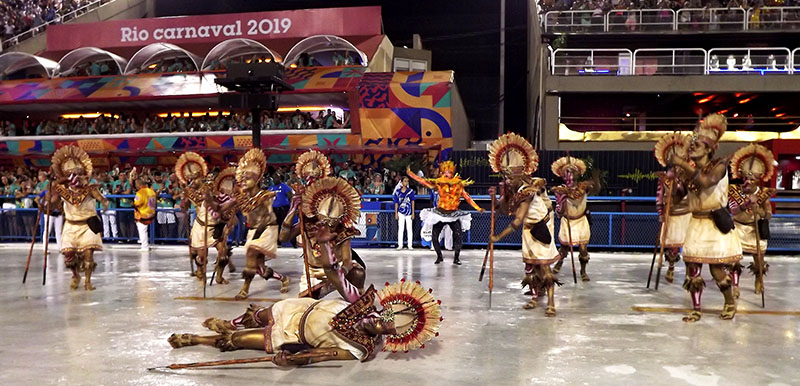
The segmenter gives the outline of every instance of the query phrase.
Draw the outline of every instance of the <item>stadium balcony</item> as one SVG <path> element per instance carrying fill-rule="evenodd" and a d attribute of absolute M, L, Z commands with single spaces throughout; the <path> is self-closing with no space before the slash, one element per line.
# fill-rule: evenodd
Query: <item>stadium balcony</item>
<path fill-rule="evenodd" d="M 46 50 L 46 41 L 47 29 L 54 25 L 70 23 L 86 23 L 111 20 L 142 18 L 147 14 L 147 0 L 88 0 L 82 2 L 77 8 L 64 11 L 60 10 L 39 24 L 26 29 L 19 28 L 10 34 L 2 35 L 2 47 L 0 51 L 14 51 L 32 53 L 38 53 Z"/>
<path fill-rule="evenodd" d="M 669 8 L 657 9 L 613 9 L 605 12 L 599 9 L 591 10 L 565 10 L 545 12 L 542 18 L 543 33 L 549 34 L 568 33 L 572 34 L 591 33 L 644 33 L 665 32 L 688 33 L 714 32 L 777 31 L 788 31 L 800 29 L 800 7 L 774 7 L 740 8 L 732 7 L 730 8 L 685 8 L 674 10 Z"/>

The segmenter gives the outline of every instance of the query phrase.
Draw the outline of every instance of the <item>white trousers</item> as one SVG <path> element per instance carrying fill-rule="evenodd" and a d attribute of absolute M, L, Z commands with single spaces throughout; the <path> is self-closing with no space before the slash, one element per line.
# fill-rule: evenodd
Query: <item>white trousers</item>
<path fill-rule="evenodd" d="M 50 231 L 55 233 L 57 247 L 56 251 L 60 251 L 61 249 L 62 229 L 64 221 L 63 219 L 63 215 L 58 216 L 49 216 L 49 227 Z"/>
<path fill-rule="evenodd" d="M 116 218 L 116 211 L 108 210 L 102 214 L 102 218 L 104 230 L 104 237 L 107 238 L 111 237 L 116 238 L 118 237 L 118 232 Z"/>
<path fill-rule="evenodd" d="M 403 241 L 404 232 L 407 228 L 408 242 L 408 247 L 411 248 L 413 244 L 412 219 L 412 215 L 405 215 L 398 212 L 398 247 L 402 247 Z"/>
<path fill-rule="evenodd" d="M 141 223 L 137 221 L 136 225 L 138 232 L 142 251 L 143 250 L 149 250 L 149 231 L 148 233 L 149 226 Z"/>

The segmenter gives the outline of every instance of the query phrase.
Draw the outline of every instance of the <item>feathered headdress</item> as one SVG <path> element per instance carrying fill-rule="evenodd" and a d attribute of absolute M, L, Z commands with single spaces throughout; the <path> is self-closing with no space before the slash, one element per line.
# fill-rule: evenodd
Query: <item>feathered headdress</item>
<path fill-rule="evenodd" d="M 705 117 L 699 125 L 694 129 L 694 139 L 705 142 L 711 148 L 716 149 L 721 138 L 727 129 L 727 120 L 722 114 L 712 114 Z"/>
<path fill-rule="evenodd" d="M 228 195 L 232 195 L 235 189 L 236 183 L 236 169 L 233 167 L 229 167 L 224 169 L 219 173 L 215 179 L 214 184 L 214 190 L 219 193 L 223 193 Z"/>
<path fill-rule="evenodd" d="M 507 133 L 495 140 L 489 147 L 489 163 L 492 169 L 495 173 L 531 175 L 538 169 L 539 158 L 533 146 L 526 140 L 520 136 L 514 133 Z"/>
<path fill-rule="evenodd" d="M 659 139 L 654 148 L 654 153 L 657 160 L 662 166 L 666 167 L 671 156 L 675 156 L 685 160 L 687 156 L 690 138 L 686 135 L 678 133 L 672 133 L 664 135 Z"/>
<path fill-rule="evenodd" d="M 303 181 L 305 181 L 309 178 L 320 178 L 328 176 L 332 173 L 330 163 L 327 157 L 318 151 L 314 150 L 309 150 L 300 155 L 296 163 L 295 170 L 296 175 Z"/>
<path fill-rule="evenodd" d="M 331 223 L 340 222 L 347 227 L 353 226 L 357 222 L 360 215 L 361 202 L 359 193 L 348 182 L 341 178 L 337 177 L 326 177 L 316 181 L 306 188 L 302 198 L 302 209 L 306 216 L 315 217 L 323 223 Z"/>
<path fill-rule="evenodd" d="M 57 150 L 53 155 L 51 159 L 51 167 L 57 178 L 65 177 L 73 173 L 91 175 L 93 170 L 93 166 L 91 160 L 86 152 L 77 146 L 71 145 L 67 145 Z"/>
<path fill-rule="evenodd" d="M 439 166 L 440 174 L 445 172 L 448 171 L 454 174 L 455 174 L 456 170 L 455 164 L 451 161 L 445 161 L 439 164 Z"/>
<path fill-rule="evenodd" d="M 391 284 L 387 283 L 378 293 L 379 302 L 383 307 L 382 317 L 386 320 L 393 321 L 396 329 L 396 333 L 385 335 L 384 351 L 406 351 L 423 348 L 426 343 L 438 335 L 438 331 L 442 321 L 440 306 L 440 302 L 432 296 L 432 289 L 426 290 L 419 282 L 413 283 L 404 279 L 397 283 Z"/>
<path fill-rule="evenodd" d="M 744 178 L 751 177 L 766 183 L 771 179 L 775 172 L 774 157 L 771 151 L 761 145 L 755 144 L 751 144 L 741 148 L 735 152 L 730 161 L 731 171 L 734 178 Z"/>
<path fill-rule="evenodd" d="M 562 157 L 552 163 L 551 167 L 551 171 L 557 176 L 563 178 L 564 173 L 567 169 L 571 169 L 575 177 L 582 176 L 586 171 L 586 167 L 585 162 L 577 158 L 566 156 L 568 157 Z"/>
<path fill-rule="evenodd" d="M 261 178 L 267 166 L 266 156 L 262 150 L 257 148 L 255 148 L 246 152 L 244 156 L 240 159 L 235 171 L 236 182 L 240 183 L 244 180 L 245 174 L 249 172 L 256 174 Z"/>
<path fill-rule="evenodd" d="M 181 184 L 186 184 L 191 180 L 195 180 L 199 178 L 204 178 L 208 172 L 208 168 L 206 163 L 202 156 L 194 152 L 186 152 L 181 155 L 176 163 L 175 168 L 176 176 Z"/>

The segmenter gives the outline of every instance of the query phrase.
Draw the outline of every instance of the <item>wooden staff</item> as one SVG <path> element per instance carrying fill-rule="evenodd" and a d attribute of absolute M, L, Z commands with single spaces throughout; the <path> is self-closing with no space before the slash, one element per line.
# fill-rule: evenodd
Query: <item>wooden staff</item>
<path fill-rule="evenodd" d="M 491 310 L 492 302 L 493 280 L 494 245 L 490 238 L 489 247 L 490 270 L 489 279 L 489 307 Z M 495 205 L 496 199 L 495 195 L 492 195 L 491 200 L 491 212 L 490 229 L 490 233 L 491 237 L 494 237 L 495 229 Z"/>
<path fill-rule="evenodd" d="M 658 251 L 660 239 L 660 236 L 656 243 L 655 242 L 651 264 L 648 276 L 647 284 L 646 288 L 650 289 L 651 280 L 653 273 L 653 272 L 655 265 L 656 258 Z M 660 222 L 659 230 L 658 234 L 660 235 L 662 231 L 663 226 L 663 222 L 664 221 Z"/>
<path fill-rule="evenodd" d="M 297 212 L 299 219 L 301 241 L 303 245 L 303 255 L 304 265 L 306 272 L 307 291 L 308 297 L 312 297 L 312 289 L 310 277 L 311 274 L 309 262 L 309 257 L 308 253 L 312 250 L 308 244 L 308 240 L 306 236 L 303 215 L 301 211 L 300 206 L 298 206 Z"/>
<path fill-rule="evenodd" d="M 192 257 L 191 236 L 191 229 L 190 225 L 191 225 L 189 217 L 190 217 L 190 213 L 187 209 L 186 215 L 186 219 L 187 239 L 187 243 L 189 248 L 190 266 L 190 276 L 194 276 L 195 275 L 194 266 L 194 258 Z"/>
<path fill-rule="evenodd" d="M 204 202 L 203 206 L 205 207 L 204 216 L 204 250 L 206 255 L 203 264 L 203 269 L 205 270 L 207 266 L 208 254 L 208 209 L 207 205 Z M 206 298 L 206 288 L 207 288 L 205 279 L 204 277 L 203 284 L 203 297 Z"/>
<path fill-rule="evenodd" d="M 45 229 L 44 238 L 44 245 L 43 278 L 42 285 L 46 285 L 46 275 L 48 251 L 49 237 L 49 224 L 50 214 L 46 213 Z"/>
<path fill-rule="evenodd" d="M 568 234 L 569 250 L 571 259 L 572 271 L 573 276 L 574 284 L 577 284 L 577 277 L 575 264 L 574 259 L 574 251 L 572 239 L 570 219 L 569 220 L 568 208 L 563 208 L 566 215 Z M 565 185 L 567 192 L 566 191 L 567 196 L 563 204 L 568 205 L 567 201 L 569 197 L 569 188 Z M 567 151 L 567 160 L 570 165 L 571 161 L 569 151 Z"/>
<path fill-rule="evenodd" d="M 658 268 L 655 285 L 655 290 L 658 290 L 659 285 L 660 281 L 660 276 L 663 266 L 664 244 L 665 239 L 670 218 L 670 214 L 671 206 L 672 196 L 674 181 L 664 180 L 667 184 L 667 195 L 664 213 L 664 220 L 661 227 L 661 232 L 659 238 L 660 250 L 658 262 Z"/>
<path fill-rule="evenodd" d="M 32 230 L 32 239 L 27 257 L 26 265 L 24 273 L 22 282 L 25 284 L 30 265 L 32 254 L 33 249 L 38 231 L 39 223 L 41 219 L 41 204 L 37 212 L 37 216 L 35 224 Z"/>
<path fill-rule="evenodd" d="M 756 256 L 754 260 L 758 270 L 758 276 L 762 283 L 761 294 L 761 307 L 765 309 L 765 287 L 763 283 L 764 269 L 764 263 L 763 265 L 764 258 L 761 252 L 760 247 L 760 239 L 759 218 L 758 214 L 754 212 L 754 218 L 756 241 Z"/>
<path fill-rule="evenodd" d="M 148 371 L 167 369 L 173 370 L 190 368 L 211 367 L 230 365 L 266 362 L 271 362 L 275 356 L 271 355 L 269 356 L 229 360 L 211 361 L 207 362 L 181 363 L 171 364 L 167 366 L 148 368 Z M 291 358 L 304 359 L 312 359 L 330 357 L 335 357 L 339 354 L 335 352 L 327 352 L 323 353 L 300 353 L 292 355 Z"/>
<path fill-rule="evenodd" d="M 490 238 L 487 247 L 483 261 L 482 266 L 479 277 L 479 282 L 481 282 L 484 276 L 489 258 L 490 250 L 493 250 L 493 244 L 491 240 L 491 237 L 494 236 L 494 210 L 492 210 L 490 227 L 491 229 Z M 492 198 L 494 204 L 494 195 Z"/>

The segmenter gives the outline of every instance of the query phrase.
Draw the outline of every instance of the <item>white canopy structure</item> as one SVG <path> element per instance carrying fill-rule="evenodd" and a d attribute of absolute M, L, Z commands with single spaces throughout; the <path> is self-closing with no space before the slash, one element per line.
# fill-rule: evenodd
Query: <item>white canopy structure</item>
<path fill-rule="evenodd" d="M 201 70 L 205 71 L 225 68 L 228 62 L 235 59 L 240 58 L 244 60 L 249 57 L 263 57 L 271 61 L 281 62 L 283 59 L 280 55 L 262 44 L 254 40 L 243 38 L 237 38 L 224 41 L 213 47 L 207 54 L 202 63 Z"/>
<path fill-rule="evenodd" d="M 129 61 L 121 57 L 108 51 L 95 47 L 82 47 L 69 52 L 57 63 L 59 67 L 57 71 L 54 75 L 58 77 L 75 76 L 75 72 L 83 66 L 93 62 L 113 62 L 109 65 L 110 69 L 110 75 L 123 74 Z"/>
<path fill-rule="evenodd" d="M 48 59 L 22 52 L 17 51 L 0 54 L 0 76 L 5 79 L 20 71 L 25 71 L 25 75 L 18 78 L 24 78 L 41 77 L 48 78 L 52 77 L 58 67 L 58 63 Z"/>
<path fill-rule="evenodd" d="M 297 64 L 303 54 L 313 57 L 317 64 L 323 66 L 329 66 L 334 65 L 333 56 L 338 53 L 345 57 L 349 56 L 357 60 L 350 64 L 368 66 L 368 59 L 367 55 L 350 42 L 343 38 L 333 35 L 315 35 L 304 39 L 299 42 L 287 53 L 285 61 L 286 66 Z"/>
<path fill-rule="evenodd" d="M 195 69 L 199 69 L 202 62 L 202 58 L 178 46 L 168 43 L 153 43 L 142 48 L 133 55 L 128 62 L 124 72 L 126 75 L 139 73 L 146 69 L 151 65 L 166 61 L 173 60 L 189 61 L 193 65 Z"/>

